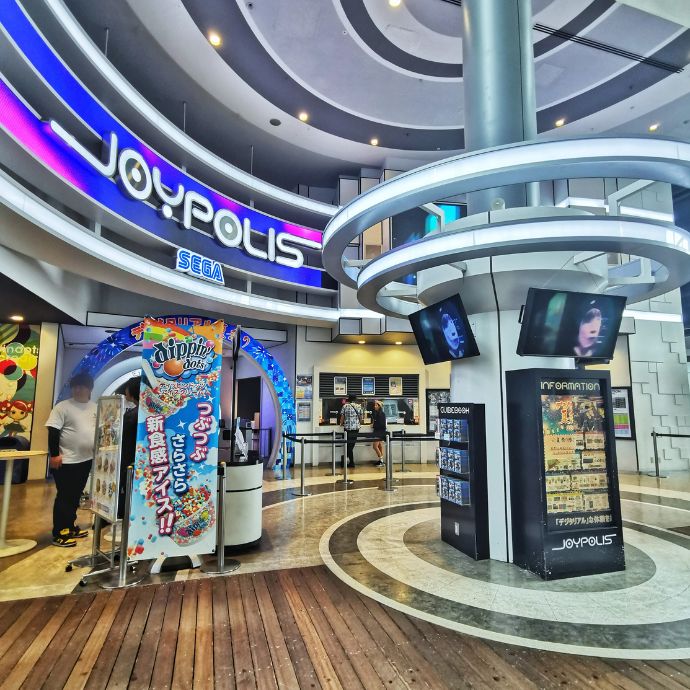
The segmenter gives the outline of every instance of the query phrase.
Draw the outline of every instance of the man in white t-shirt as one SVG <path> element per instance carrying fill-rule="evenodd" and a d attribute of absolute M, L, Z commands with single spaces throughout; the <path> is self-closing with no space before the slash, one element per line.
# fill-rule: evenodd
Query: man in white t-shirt
<path fill-rule="evenodd" d="M 80 498 L 85 486 L 91 469 L 95 434 L 97 404 L 90 399 L 94 384 L 93 378 L 89 374 L 81 373 L 76 375 L 70 380 L 71 398 L 57 403 L 51 412 L 45 424 L 48 428 L 49 436 L 48 441 L 51 467 L 57 491 L 53 511 L 53 545 L 63 547 L 76 547 L 76 539 L 86 537 L 89 533 L 76 525 L 76 516 Z"/>

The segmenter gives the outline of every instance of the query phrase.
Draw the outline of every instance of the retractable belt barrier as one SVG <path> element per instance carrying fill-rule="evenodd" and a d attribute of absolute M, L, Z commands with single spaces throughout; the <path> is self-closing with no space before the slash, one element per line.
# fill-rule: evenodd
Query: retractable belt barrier
<path fill-rule="evenodd" d="M 300 496 L 307 496 L 312 495 L 305 489 L 305 472 L 304 449 L 305 445 L 331 446 L 332 450 L 331 455 L 332 470 L 330 476 L 336 476 L 336 463 L 335 448 L 360 443 L 368 444 L 378 440 L 383 440 L 380 435 L 372 433 L 359 433 L 355 439 L 345 437 L 345 432 L 330 431 L 332 432 L 316 432 L 300 434 L 281 434 L 285 458 L 286 441 L 300 445 L 300 491 L 293 491 L 293 495 Z M 405 472 L 405 450 L 404 442 L 409 441 L 434 441 L 437 437 L 423 434 L 408 434 L 403 430 L 392 434 L 387 432 L 385 436 L 385 465 L 386 475 L 382 490 L 391 492 L 396 490 L 392 485 L 397 481 L 393 477 L 393 465 L 392 442 L 402 441 L 401 452 L 401 471 Z M 355 482 L 348 477 L 348 463 L 343 461 L 343 478 L 335 481 L 348 486 Z M 288 480 L 285 464 L 283 465 L 283 479 Z"/>
<path fill-rule="evenodd" d="M 686 434 L 660 433 L 653 430 L 651 433 L 653 444 L 653 448 L 655 469 L 655 473 L 648 473 L 648 476 L 659 478 L 668 478 L 668 475 L 660 475 L 660 466 L 658 454 L 657 439 L 662 437 L 675 438 L 690 438 L 690 435 Z"/>

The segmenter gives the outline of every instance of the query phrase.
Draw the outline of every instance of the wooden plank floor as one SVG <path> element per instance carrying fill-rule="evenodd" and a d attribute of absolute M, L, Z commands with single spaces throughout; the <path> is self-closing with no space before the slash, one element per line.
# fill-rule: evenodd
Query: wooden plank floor
<path fill-rule="evenodd" d="M 643 662 L 610 660 L 555 654 L 488 642 L 429 624 L 385 607 L 359 594 L 336 579 L 324 566 L 137 587 L 131 589 L 0 603 L 0 690 L 23 688 L 156 688 L 195 689 L 216 688 L 464 688 L 604 688 L 610 690 L 664 688 L 679 690 L 690 688 L 690 663 L 683 661 Z"/>

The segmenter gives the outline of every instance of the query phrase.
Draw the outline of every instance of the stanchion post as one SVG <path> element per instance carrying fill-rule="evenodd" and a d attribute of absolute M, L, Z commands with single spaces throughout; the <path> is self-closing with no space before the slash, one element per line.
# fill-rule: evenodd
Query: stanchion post
<path fill-rule="evenodd" d="M 401 472 L 405 472 L 405 440 L 406 430 L 402 428 L 401 435 L 402 436 L 401 443 Z"/>
<path fill-rule="evenodd" d="M 127 566 L 128 564 L 127 552 L 129 525 L 129 518 L 131 510 L 131 497 L 133 482 L 133 468 L 130 464 L 127 469 L 127 479 L 126 484 L 125 507 L 122 523 L 121 536 L 118 587 L 126 587 Z"/>
<path fill-rule="evenodd" d="M 386 441 L 385 450 L 386 462 L 385 466 L 386 474 L 384 484 L 381 490 L 388 492 L 395 492 L 396 490 L 393 485 L 392 453 L 391 442 L 391 435 L 388 431 L 386 434 Z"/>
<path fill-rule="evenodd" d="M 653 444 L 653 448 L 655 469 L 655 473 L 648 473 L 648 476 L 659 478 L 667 478 L 667 475 L 660 475 L 660 466 L 659 461 L 657 441 L 658 433 L 653 429 L 651 433 Z"/>
<path fill-rule="evenodd" d="M 208 574 L 222 574 L 235 571 L 240 567 L 240 562 L 235 559 L 230 559 L 226 564 L 225 557 L 225 532 L 224 528 L 225 516 L 226 476 L 226 462 L 220 462 L 218 469 L 218 498 L 216 514 L 217 515 L 216 562 L 202 563 L 201 570 Z"/>
<path fill-rule="evenodd" d="M 129 566 L 127 550 L 128 544 L 129 518 L 131 511 L 131 498 L 133 483 L 134 468 L 130 465 L 127 469 L 126 480 L 125 504 L 122 522 L 119 561 L 119 568 L 117 573 L 112 573 L 105 581 L 100 583 L 103 588 L 108 589 L 121 588 L 133 586 L 142 580 L 144 575 L 136 575 L 128 581 L 127 578 L 127 570 Z"/>
<path fill-rule="evenodd" d="M 336 483 L 341 483 L 348 486 L 354 483 L 354 480 L 348 478 L 348 459 L 346 458 L 347 442 L 347 430 L 343 434 L 343 444 L 344 448 L 343 463 L 343 478 L 336 481 Z"/>
<path fill-rule="evenodd" d="M 286 437 L 285 432 L 282 432 L 282 460 L 283 480 L 287 480 L 287 469 L 288 465 L 287 446 L 287 441 Z"/>
<path fill-rule="evenodd" d="M 332 439 L 331 448 L 331 458 L 332 470 L 331 475 L 334 476 L 336 475 L 336 431 L 332 429 L 331 435 Z"/>
<path fill-rule="evenodd" d="M 292 491 L 293 495 L 300 496 L 310 496 L 312 493 L 306 491 L 305 484 L 305 438 L 299 439 L 300 449 L 300 457 L 301 461 L 300 466 L 300 491 Z"/>

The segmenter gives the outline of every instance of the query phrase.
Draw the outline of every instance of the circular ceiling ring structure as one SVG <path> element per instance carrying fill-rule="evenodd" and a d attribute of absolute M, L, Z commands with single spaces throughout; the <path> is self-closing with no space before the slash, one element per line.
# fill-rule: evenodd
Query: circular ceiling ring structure
<path fill-rule="evenodd" d="M 465 193 L 522 183 L 559 179 L 590 178 L 594 177 L 643 179 L 690 187 L 690 143 L 653 137 L 608 137 L 604 136 L 546 141 L 524 142 L 467 153 L 424 166 L 398 176 L 371 189 L 340 209 L 327 224 L 323 237 L 323 265 L 336 280 L 350 287 L 357 287 L 358 269 L 346 265 L 344 254 L 348 245 L 368 228 L 385 219 L 421 205 Z"/>
<path fill-rule="evenodd" d="M 559 251 L 586 251 L 619 252 L 651 259 L 664 267 L 655 274 L 659 281 L 644 289 L 644 294 L 634 299 L 649 298 L 676 288 L 685 283 L 690 270 L 690 233 L 671 224 L 643 219 L 576 215 L 528 219 L 521 221 L 489 224 L 469 230 L 459 230 L 436 233 L 411 244 L 392 250 L 368 263 L 358 276 L 358 299 L 362 305 L 394 317 L 405 317 L 418 309 L 418 304 L 384 293 L 387 287 L 407 287 L 395 281 L 410 273 L 467 260 L 491 256 Z"/>

